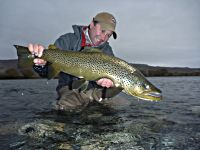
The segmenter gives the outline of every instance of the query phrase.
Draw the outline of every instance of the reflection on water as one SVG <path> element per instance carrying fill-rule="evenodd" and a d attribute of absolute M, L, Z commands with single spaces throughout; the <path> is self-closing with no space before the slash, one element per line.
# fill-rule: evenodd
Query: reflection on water
<path fill-rule="evenodd" d="M 151 102 L 139 100 L 122 93 L 114 99 L 108 102 L 106 106 L 93 103 L 87 109 L 80 113 L 66 113 L 55 111 L 52 104 L 54 103 L 57 95 L 55 89 L 58 80 L 52 80 L 48 81 L 43 79 L 39 80 L 1 80 L 0 83 L 0 113 L 0 141 L 1 149 L 90 149 L 123 149 L 166 150 L 170 149 L 192 150 L 196 150 L 200 149 L 200 103 L 199 99 L 200 87 L 200 77 L 157 77 L 148 79 L 163 91 L 163 100 L 158 102 Z"/>

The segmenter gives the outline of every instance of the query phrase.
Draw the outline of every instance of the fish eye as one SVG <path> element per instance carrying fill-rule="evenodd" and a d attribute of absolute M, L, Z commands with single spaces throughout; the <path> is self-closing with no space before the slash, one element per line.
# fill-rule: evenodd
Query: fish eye
<path fill-rule="evenodd" d="M 138 87 L 140 87 L 141 89 L 141 87 L 147 90 L 151 87 L 150 86 L 144 83 L 138 83 Z"/>
<path fill-rule="evenodd" d="M 146 89 L 149 89 L 151 87 L 148 85 L 146 85 Z"/>

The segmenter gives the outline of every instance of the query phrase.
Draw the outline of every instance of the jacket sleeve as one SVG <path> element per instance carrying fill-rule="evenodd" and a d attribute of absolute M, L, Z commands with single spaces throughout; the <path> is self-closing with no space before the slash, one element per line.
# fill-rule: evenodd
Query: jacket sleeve
<path fill-rule="evenodd" d="M 112 48 L 109 44 L 109 43 L 106 44 L 104 44 L 106 45 L 101 48 L 103 51 L 103 52 L 107 54 L 107 55 L 114 56 L 114 54 Z"/>
<path fill-rule="evenodd" d="M 54 45 L 58 48 L 62 50 L 75 50 L 74 47 L 75 44 L 76 46 L 77 37 L 73 34 L 75 33 L 69 33 L 65 34 L 61 36 L 55 41 Z"/>

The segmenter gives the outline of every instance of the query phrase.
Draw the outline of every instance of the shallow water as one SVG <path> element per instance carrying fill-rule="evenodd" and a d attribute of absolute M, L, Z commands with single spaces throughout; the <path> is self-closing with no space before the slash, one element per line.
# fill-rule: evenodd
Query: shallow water
<path fill-rule="evenodd" d="M 154 78 L 148 78 L 150 81 L 163 91 L 163 101 L 155 102 L 142 101 L 122 93 L 114 99 L 108 102 L 107 106 L 96 104 L 91 104 L 87 109 L 80 113 L 63 113 L 54 110 L 53 103 L 55 103 L 56 95 L 55 91 L 57 80 L 52 80 L 48 81 L 44 79 L 34 80 L 0 80 L 0 113 L 0 143 L 1 149 L 119 149 L 170 150 L 176 149 L 179 150 L 200 150 L 200 102 L 199 98 L 200 88 L 200 77 L 156 77 Z"/>

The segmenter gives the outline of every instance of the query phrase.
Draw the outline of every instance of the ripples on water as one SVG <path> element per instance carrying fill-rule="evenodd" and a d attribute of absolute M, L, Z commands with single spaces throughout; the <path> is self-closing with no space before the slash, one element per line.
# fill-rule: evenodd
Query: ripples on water
<path fill-rule="evenodd" d="M 0 144 L 2 149 L 62 149 L 114 149 L 153 149 L 157 150 L 161 149 L 165 150 L 172 149 L 181 149 L 200 150 L 200 102 L 199 98 L 200 88 L 200 77 L 157 77 L 148 79 L 163 91 L 163 100 L 158 102 L 150 102 L 135 99 L 122 93 L 115 100 L 109 102 L 110 108 L 95 104 L 90 106 L 80 114 L 65 114 L 54 111 L 52 105 L 55 101 L 56 97 L 55 87 L 56 89 L 57 80 L 52 80 L 48 81 L 43 79 L 39 80 L 0 80 L 0 113 Z M 44 134 L 39 134 L 39 132 Z"/>

